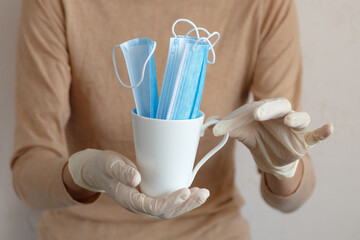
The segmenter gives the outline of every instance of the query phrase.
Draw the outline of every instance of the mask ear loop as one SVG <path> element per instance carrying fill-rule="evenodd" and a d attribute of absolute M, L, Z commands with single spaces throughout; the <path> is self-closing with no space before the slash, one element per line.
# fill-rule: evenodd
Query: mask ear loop
<path fill-rule="evenodd" d="M 118 73 L 116 60 L 115 56 L 116 50 L 117 48 L 121 48 L 121 44 L 114 47 L 113 50 L 112 54 L 114 67 L 116 75 L 119 81 L 124 87 L 129 88 L 136 88 L 142 83 L 144 79 L 144 75 L 145 73 L 146 67 L 152 55 L 153 55 L 156 48 L 156 43 L 154 40 L 154 44 L 153 48 L 150 53 L 146 60 L 145 60 L 140 80 L 137 84 L 133 86 L 131 85 L 126 85 L 121 79 Z"/>
<path fill-rule="evenodd" d="M 179 19 L 175 21 L 172 27 L 172 32 L 175 38 L 177 38 L 177 36 L 175 32 L 175 25 L 180 22 L 186 22 L 190 24 L 194 27 L 194 29 L 196 32 L 197 38 L 200 38 L 199 32 L 197 26 L 191 21 L 187 19 Z"/>
<path fill-rule="evenodd" d="M 204 40 L 208 42 L 210 46 L 210 49 L 212 53 L 213 57 L 212 61 L 211 63 L 208 59 L 207 62 L 209 64 L 214 64 L 216 60 L 216 57 L 215 52 L 213 47 L 214 47 L 220 38 L 220 34 L 217 32 L 213 32 L 212 34 L 205 38 L 206 37 L 202 37 L 200 38 L 194 43 L 193 50 L 195 50 L 195 48 L 199 41 Z M 213 44 L 211 43 L 209 39 L 213 36 L 215 35 L 219 36 L 218 37 Z"/>
<path fill-rule="evenodd" d="M 196 29 L 204 31 L 209 37 L 210 34 L 207 29 L 200 27 Z M 187 36 L 194 31 L 196 30 L 194 29 L 192 29 L 189 31 L 188 32 L 185 36 L 185 37 L 189 37 Z"/>
<path fill-rule="evenodd" d="M 216 45 L 220 38 L 220 34 L 218 32 L 214 32 L 208 36 L 208 39 L 212 38 L 213 36 L 217 35 L 217 37 L 213 44 L 212 43 L 212 47 L 214 47 Z"/>

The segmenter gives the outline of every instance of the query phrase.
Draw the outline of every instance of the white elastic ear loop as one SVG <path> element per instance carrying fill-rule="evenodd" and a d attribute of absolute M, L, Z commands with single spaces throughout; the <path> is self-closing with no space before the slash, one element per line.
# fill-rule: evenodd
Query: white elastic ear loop
<path fill-rule="evenodd" d="M 208 40 L 209 39 L 216 35 L 219 36 L 217 38 L 212 45 L 213 48 L 215 45 L 216 45 L 220 38 L 220 34 L 218 32 L 214 32 L 208 36 Z"/>
<path fill-rule="evenodd" d="M 121 44 L 114 47 L 113 50 L 112 56 L 113 58 L 113 62 L 115 70 L 116 75 L 118 79 L 123 86 L 127 88 L 136 88 L 142 83 L 144 79 L 144 75 L 145 73 L 146 67 L 152 55 L 153 55 L 156 48 L 156 41 L 154 41 L 154 45 L 153 48 L 150 53 L 146 60 L 145 60 L 140 80 L 137 84 L 133 86 L 131 85 L 126 85 L 121 79 L 118 73 L 116 60 L 115 56 L 116 50 L 117 48 L 121 48 L 120 46 Z"/>
<path fill-rule="evenodd" d="M 203 31 L 209 36 L 210 34 L 207 29 L 200 27 L 198 29 L 197 27 L 198 30 L 202 30 Z M 187 37 L 188 37 L 189 34 L 196 30 L 196 29 L 190 29 L 192 30 L 188 31 L 188 33 L 184 36 Z"/>
<path fill-rule="evenodd" d="M 209 39 L 215 35 L 217 35 L 218 36 L 214 43 L 212 44 L 213 48 L 219 40 L 220 38 L 220 34 L 218 32 L 214 32 L 211 34 L 209 33 L 207 29 L 200 27 L 199 26 L 198 30 L 201 30 L 205 32 L 208 36 L 207 38 L 209 38 Z M 189 37 L 187 36 L 195 30 L 196 29 L 191 29 L 185 36 L 185 37 Z"/>
<path fill-rule="evenodd" d="M 211 63 L 208 59 L 207 62 L 209 64 L 214 64 L 216 60 L 216 55 L 214 49 L 215 48 L 213 48 L 220 38 L 220 34 L 218 32 L 214 32 L 211 34 L 206 38 L 204 37 L 199 38 L 195 43 L 193 47 L 193 51 L 194 50 L 197 44 L 200 40 L 204 40 L 208 42 L 210 46 L 210 50 L 212 51 L 213 58 Z M 210 38 L 215 35 L 218 35 L 218 37 L 213 44 L 210 42 L 209 38 Z"/>
<path fill-rule="evenodd" d="M 175 32 L 175 25 L 180 22 L 186 22 L 190 24 L 194 27 L 194 29 L 196 32 L 198 38 L 200 38 L 199 32 L 197 26 L 191 21 L 187 19 L 179 19 L 175 21 L 172 27 L 172 32 L 175 38 L 177 37 L 176 33 Z"/>

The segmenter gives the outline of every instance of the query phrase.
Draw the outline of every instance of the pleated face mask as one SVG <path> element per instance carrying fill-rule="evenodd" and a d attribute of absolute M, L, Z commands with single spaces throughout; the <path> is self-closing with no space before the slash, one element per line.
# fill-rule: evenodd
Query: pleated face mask
<path fill-rule="evenodd" d="M 213 48 L 219 39 L 220 35 L 216 32 L 210 34 L 205 28 L 199 28 L 192 22 L 186 19 L 180 19 L 174 22 L 172 29 L 174 37 L 170 39 L 169 51 L 162 87 L 156 118 L 162 119 L 175 120 L 192 119 L 198 117 L 204 84 L 207 63 L 212 64 L 215 62 L 215 53 Z M 176 35 L 175 30 L 175 25 L 180 22 L 186 22 L 192 25 L 193 29 L 183 36 Z M 212 62 L 208 61 L 208 55 L 210 49 L 213 55 Z M 204 31 L 208 37 L 200 37 L 199 30 Z M 209 39 L 216 35 L 217 37 L 216 41 L 212 44 Z M 195 31 L 197 37 L 190 37 L 189 34 Z"/>
<path fill-rule="evenodd" d="M 131 40 L 114 47 L 113 52 L 113 61 L 116 75 L 121 84 L 128 88 L 132 88 L 137 112 L 140 116 L 155 118 L 158 106 L 158 95 L 156 79 L 155 63 L 153 54 L 157 43 L 147 38 L 140 38 Z M 122 81 L 117 70 L 115 54 L 117 48 L 121 48 L 126 64 L 131 85 L 129 86 Z"/>

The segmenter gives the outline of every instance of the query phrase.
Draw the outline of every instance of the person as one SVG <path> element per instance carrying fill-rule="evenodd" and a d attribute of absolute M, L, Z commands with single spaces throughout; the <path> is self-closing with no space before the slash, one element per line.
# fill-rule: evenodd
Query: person
<path fill-rule="evenodd" d="M 209 0 L 203 1 L 147 0 L 68 1 L 62 0 L 27 0 L 22 3 L 21 20 L 18 35 L 16 70 L 16 125 L 14 151 L 11 163 L 14 187 L 18 197 L 31 208 L 45 211 L 38 228 L 39 239 L 250 239 L 248 224 L 239 211 L 244 202 L 234 183 L 234 145 L 237 139 L 249 148 L 259 169 L 262 196 L 269 205 L 283 212 L 291 212 L 299 208 L 310 196 L 314 189 L 315 179 L 312 163 L 307 150 L 316 143 L 328 137 L 332 132 L 332 125 L 326 125 L 312 132 L 306 130 L 310 120 L 309 115 L 300 111 L 302 76 L 302 66 L 296 10 L 293 0 L 231 0 L 227 1 Z M 201 108 L 208 116 L 217 115 L 224 117 L 213 129 L 215 136 L 230 132 L 231 139 L 199 172 L 191 188 L 183 189 L 155 199 L 141 193 L 138 187 L 141 177 L 135 163 L 130 111 L 134 106 L 131 91 L 122 87 L 117 80 L 112 66 L 111 51 L 114 46 L 133 38 L 148 37 L 159 43 L 155 54 L 158 82 L 161 87 L 172 23 L 179 18 L 186 18 L 212 31 L 220 32 L 222 37 L 216 47 L 217 63 L 208 66 Z M 218 143 L 219 139 L 208 133 L 200 143 L 197 160 Z M 76 177 L 92 188 L 104 192 L 90 191 L 73 181 Z M 127 76 L 125 66 L 119 66 L 121 77 Z M 251 91 L 256 101 L 245 104 Z M 177 32 L 186 32 L 188 26 L 177 26 Z M 291 164 L 293 172 L 287 176 L 290 170 L 283 169 Z"/>

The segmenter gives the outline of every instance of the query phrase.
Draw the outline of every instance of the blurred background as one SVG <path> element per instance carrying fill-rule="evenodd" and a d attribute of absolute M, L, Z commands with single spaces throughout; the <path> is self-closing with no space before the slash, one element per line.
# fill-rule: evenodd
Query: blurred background
<path fill-rule="evenodd" d="M 312 117 L 311 130 L 327 122 L 333 122 L 335 126 L 335 133 L 329 140 L 310 150 L 312 156 L 317 177 L 316 189 L 310 200 L 297 212 L 289 214 L 283 214 L 272 209 L 261 199 L 259 188 L 259 175 L 248 151 L 239 144 L 237 148 L 237 174 L 236 181 L 245 199 L 247 205 L 241 210 L 250 223 L 253 240 L 273 239 L 282 240 L 325 239 L 329 240 L 342 239 L 352 240 L 360 239 L 360 161 L 359 157 L 360 147 L 358 139 L 360 133 L 360 0 L 296 0 L 300 24 L 304 67 L 303 107 Z M 14 117 L 14 71 L 16 36 L 21 0 L 0 0 L 0 71 L 1 75 L 0 90 L 0 239 L 19 240 L 36 240 L 36 223 L 40 217 L 39 213 L 28 210 L 16 197 L 12 187 L 9 163 L 12 148 Z"/>

